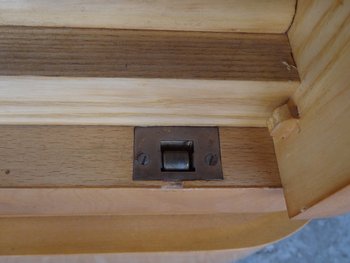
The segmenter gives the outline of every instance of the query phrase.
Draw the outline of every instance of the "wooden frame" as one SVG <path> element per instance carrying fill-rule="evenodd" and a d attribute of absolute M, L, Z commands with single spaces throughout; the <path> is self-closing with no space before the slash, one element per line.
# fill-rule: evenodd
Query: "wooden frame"
<path fill-rule="evenodd" d="M 66 0 L 55 5 L 38 0 L 33 0 L 32 5 L 21 8 L 12 8 L 15 2 L 0 4 L 1 25 L 0 54 L 0 136 L 0 198 L 5 201 L 0 204 L 0 231 L 6 234 L 0 238 L 0 254 L 85 253 L 109 252 L 196 250 L 224 249 L 260 245 L 291 233 L 305 222 L 287 220 L 285 209 L 293 219 L 307 219 L 341 214 L 349 211 L 350 157 L 350 90 L 347 70 L 350 66 L 350 1 L 284 0 L 256 0 L 208 3 L 192 0 L 174 9 L 164 9 L 166 1 L 152 6 L 134 1 L 107 2 L 110 9 L 120 6 L 118 19 L 111 21 L 110 10 L 98 9 L 92 14 L 92 2 L 86 3 L 81 12 Z M 131 181 L 132 153 L 132 128 L 136 125 L 197 125 L 220 126 L 222 158 L 225 179 L 221 182 L 186 182 L 182 184 Z M 136 18 L 126 24 L 123 10 Z M 165 18 L 149 20 L 150 16 L 156 16 L 167 11 Z M 201 9 L 208 19 L 204 21 L 197 11 Z M 88 240 L 80 240 L 76 233 L 83 233 Z M 83 17 L 90 13 L 93 25 Z M 257 24 L 253 17 L 262 17 L 261 24 Z M 47 14 L 36 13 L 46 7 Z M 243 241 L 234 236 L 243 233 Z M 139 10 L 143 15 L 136 14 L 129 10 Z M 58 13 L 53 22 L 51 12 Z M 18 237 L 27 236 L 31 242 Z M 135 248 L 135 242 L 144 244 Z"/>

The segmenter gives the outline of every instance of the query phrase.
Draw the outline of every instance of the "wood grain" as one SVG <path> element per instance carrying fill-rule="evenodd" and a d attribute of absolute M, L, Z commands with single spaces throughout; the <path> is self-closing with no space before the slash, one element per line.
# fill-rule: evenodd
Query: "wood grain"
<path fill-rule="evenodd" d="M 287 37 L 281 34 L 247 34 L 124 30 L 22 27 L 0 27 L 0 124 L 45 124 L 126 125 L 130 126 L 145 125 L 207 125 L 265 127 L 266 121 L 273 109 L 281 105 L 293 94 L 300 82 L 296 71 Z"/>
<path fill-rule="evenodd" d="M 143 0 L 115 0 L 111 1 L 103 0 L 76 0 L 72 1 L 68 0 L 55 1 L 35 0 L 25 1 L 14 0 L 10 1 L 1 1 L 0 10 L 0 24 L 5 25 L 57 26 L 66 27 L 84 27 L 138 29 L 149 29 L 199 31 L 249 32 L 266 33 L 284 33 L 288 28 L 295 12 L 295 0 L 232 0 L 228 1 L 222 0 L 213 1 L 209 0 L 182 0 L 178 1 L 164 0 L 147 1 Z"/>
<path fill-rule="evenodd" d="M 210 188 L 192 189 L 172 189 L 116 188 L 56 188 L 52 189 L 42 188 L 24 188 L 19 189 L 15 188 L 9 189 L 0 189 L 0 217 L 35 216 L 81 216 L 92 215 L 96 216 L 107 215 L 172 215 L 236 213 L 268 213 L 282 211 L 286 210 L 285 202 L 282 189 L 266 188 L 226 188 L 214 189 Z"/>
<path fill-rule="evenodd" d="M 300 113 L 305 114 L 312 108 L 314 112 L 319 107 L 331 100 L 335 93 L 340 92 L 336 89 L 330 90 L 328 85 L 323 85 L 323 75 L 332 73 L 336 81 L 347 68 L 337 74 L 333 68 L 342 61 L 346 62 L 348 58 L 347 51 L 349 45 L 350 31 L 350 3 L 348 0 L 344 1 L 308 1 L 302 0 L 294 23 L 288 34 L 302 82 L 301 86 L 296 91 L 293 97 L 298 104 Z M 346 89 L 347 85 L 342 81 L 339 85 Z M 313 106 L 317 104 L 317 108 Z"/>
<path fill-rule="evenodd" d="M 23 77 L 16 76 L 12 77 L 0 77 L 0 124 L 53 124 L 60 125 L 64 124 L 107 125 L 126 125 L 130 126 L 145 125 L 185 125 L 265 127 L 267 119 L 273 110 L 288 99 L 298 86 L 298 82 L 260 81 L 189 80 L 104 78 L 83 78 Z"/>
<path fill-rule="evenodd" d="M 277 212 L 265 214 L 226 214 L 206 215 L 130 216 L 66 217 L 35 217 L 13 218 L 0 218 L 0 255 L 14 255 L 96 253 L 176 251 L 191 251 L 233 249 L 257 246 L 274 241 L 292 233 L 304 225 L 305 221 L 290 221 L 285 212 Z"/>
<path fill-rule="evenodd" d="M 152 181 L 148 182 L 132 181 L 133 143 L 133 127 L 105 126 L 0 126 L 0 166 L 1 174 L 0 187 L 159 187 L 166 183 Z M 224 180 L 205 182 L 184 182 L 184 187 L 280 187 L 280 182 L 277 164 L 272 140 L 266 128 L 220 128 L 221 154 L 223 166 Z"/>
<path fill-rule="evenodd" d="M 329 205 L 323 207 L 323 201 L 318 209 L 314 209 L 315 213 L 310 212 L 305 215 L 311 218 L 320 216 L 319 210 L 325 209 L 324 214 L 327 214 L 327 208 L 330 204 L 326 200 L 350 183 L 350 164 L 349 160 L 350 152 L 350 87 L 349 83 L 350 53 L 350 1 L 313 1 L 299 1 L 297 14 L 293 25 L 289 33 L 291 44 L 296 61 L 301 74 L 302 82 L 300 87 L 293 96 L 295 101 L 298 106 L 300 115 L 300 133 L 291 135 L 288 139 L 275 144 L 276 153 L 290 216 L 296 216 L 323 200 Z M 349 196 L 343 194 L 344 202 L 348 202 Z M 339 200 L 334 198 L 334 206 L 337 207 Z M 347 207 L 343 205 L 344 213 L 348 212 Z"/>
<path fill-rule="evenodd" d="M 98 29 L 23 27 L 0 27 L 1 38 L 0 43 L 0 75 L 14 75 L 82 77 L 113 77 L 136 78 L 203 79 L 230 80 L 254 80 L 295 81 L 299 80 L 297 71 L 292 67 L 288 70 L 285 64 L 294 65 L 287 37 L 283 34 L 248 34 L 226 33 L 182 32 Z"/>
<path fill-rule="evenodd" d="M 267 124 L 270 134 L 274 139 L 275 143 L 279 140 L 283 140 L 289 137 L 292 133 L 299 132 L 299 126 L 298 122 L 299 114 L 296 106 L 293 105 L 291 101 L 279 107 L 274 110 L 272 116 L 267 120 Z"/>

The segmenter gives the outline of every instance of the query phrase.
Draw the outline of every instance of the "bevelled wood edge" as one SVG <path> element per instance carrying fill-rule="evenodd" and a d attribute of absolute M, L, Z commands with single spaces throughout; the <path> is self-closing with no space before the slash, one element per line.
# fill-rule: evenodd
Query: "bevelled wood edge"
<path fill-rule="evenodd" d="M 71 254 L 133 252 L 190 251 L 197 251 L 254 247 L 275 241 L 289 235 L 304 225 L 305 221 L 290 221 L 285 212 L 262 214 L 257 213 L 249 214 L 180 215 L 132 216 L 119 216 L 43 217 L 0 218 L 0 255 L 9 255 Z"/>

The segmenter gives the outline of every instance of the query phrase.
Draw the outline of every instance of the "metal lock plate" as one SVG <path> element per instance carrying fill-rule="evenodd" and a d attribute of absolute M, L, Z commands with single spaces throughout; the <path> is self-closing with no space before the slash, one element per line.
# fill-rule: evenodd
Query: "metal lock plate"
<path fill-rule="evenodd" d="M 156 180 L 173 181 L 196 180 L 218 180 L 223 179 L 220 150 L 220 145 L 218 128 L 214 127 L 136 127 L 134 131 L 134 157 L 133 180 Z"/>

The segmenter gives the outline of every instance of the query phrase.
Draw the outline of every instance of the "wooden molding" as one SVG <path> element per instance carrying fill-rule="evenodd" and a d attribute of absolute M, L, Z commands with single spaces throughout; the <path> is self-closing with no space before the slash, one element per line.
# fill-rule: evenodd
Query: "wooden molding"
<path fill-rule="evenodd" d="M 51 125 L 125 125 L 129 126 L 150 125 L 228 126 L 251 127 L 266 127 L 266 121 L 274 109 L 289 97 L 298 86 L 298 82 L 251 81 L 181 80 L 154 79 L 94 78 L 81 78 L 69 79 L 65 78 L 21 77 L 0 77 L 0 124 Z"/>
<path fill-rule="evenodd" d="M 73 27 L 117 28 L 122 29 L 143 29 L 193 31 L 212 31 L 262 33 L 285 33 L 291 23 L 295 10 L 296 0 L 232 0 L 228 1 L 222 0 L 213 1 L 209 0 L 164 1 L 158 0 L 154 1 L 120 0 L 109 1 L 105 0 L 93 1 L 77 1 L 63 0 L 56 2 L 41 0 L 32 0 L 27 5 L 19 0 L 1 2 L 0 10 L 1 24 L 6 25 L 48 26 Z"/>

